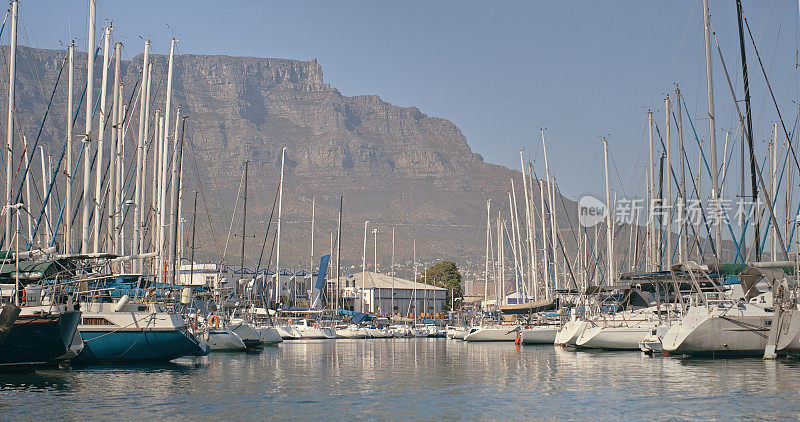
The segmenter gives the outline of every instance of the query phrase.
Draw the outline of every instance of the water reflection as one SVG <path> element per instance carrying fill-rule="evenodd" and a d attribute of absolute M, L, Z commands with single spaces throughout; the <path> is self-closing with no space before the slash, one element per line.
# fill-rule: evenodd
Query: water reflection
<path fill-rule="evenodd" d="M 277 418 L 310 419 L 452 419 L 571 418 L 616 419 L 624 417 L 645 418 L 796 418 L 800 412 L 800 363 L 793 360 L 765 361 L 757 359 L 731 360 L 707 360 L 649 357 L 636 352 L 583 352 L 545 346 L 514 347 L 511 343 L 468 343 L 439 339 L 379 339 L 371 340 L 304 341 L 287 342 L 257 354 L 215 354 L 199 359 L 182 359 L 167 365 L 89 367 L 39 371 L 35 374 L 0 374 L 0 416 L 15 415 L 17 420 L 43 417 L 56 411 L 65 418 L 147 418 L 254 419 Z"/>

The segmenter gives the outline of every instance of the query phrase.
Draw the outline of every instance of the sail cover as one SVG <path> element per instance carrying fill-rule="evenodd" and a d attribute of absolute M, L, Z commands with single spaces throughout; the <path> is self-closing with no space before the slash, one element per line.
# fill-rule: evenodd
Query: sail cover
<path fill-rule="evenodd" d="M 317 279 L 314 288 L 318 290 L 323 290 L 328 267 L 331 255 L 327 254 L 321 257 Z"/>

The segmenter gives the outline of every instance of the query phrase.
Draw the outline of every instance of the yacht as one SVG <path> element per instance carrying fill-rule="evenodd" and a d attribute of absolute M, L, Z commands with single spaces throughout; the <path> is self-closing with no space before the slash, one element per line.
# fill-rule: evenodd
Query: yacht
<path fill-rule="evenodd" d="M 84 348 L 72 361 L 86 364 L 95 363 L 118 362 L 168 361 L 185 356 L 202 356 L 208 354 L 209 348 L 198 341 L 189 331 L 184 319 L 180 314 L 169 311 L 158 303 L 138 303 L 130 300 L 129 296 L 125 295 L 116 302 L 104 301 L 81 303 L 82 315 L 78 329 L 84 341 Z"/>

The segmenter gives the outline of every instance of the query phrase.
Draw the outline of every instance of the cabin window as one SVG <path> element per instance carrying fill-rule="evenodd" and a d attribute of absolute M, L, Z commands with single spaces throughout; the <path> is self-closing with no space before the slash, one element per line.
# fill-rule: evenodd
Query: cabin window
<path fill-rule="evenodd" d="M 83 317 L 82 320 L 83 325 L 114 325 L 114 324 L 105 318 L 101 317 Z"/>
<path fill-rule="evenodd" d="M 771 326 L 772 321 L 770 320 L 766 320 L 765 322 L 765 326 L 769 327 L 770 326 Z"/>
<path fill-rule="evenodd" d="M 148 309 L 148 307 L 146 306 L 138 306 L 138 311 L 147 311 Z"/>

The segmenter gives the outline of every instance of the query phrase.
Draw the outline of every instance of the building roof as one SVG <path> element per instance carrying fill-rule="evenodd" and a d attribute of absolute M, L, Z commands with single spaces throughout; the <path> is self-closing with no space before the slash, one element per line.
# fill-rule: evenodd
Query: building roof
<path fill-rule="evenodd" d="M 447 289 L 443 288 L 416 282 L 395 276 L 394 278 L 389 274 L 383 274 L 367 271 L 366 274 L 366 279 L 364 284 L 367 289 L 372 288 L 391 289 L 394 284 L 394 289 L 406 289 L 411 290 L 415 289 L 422 290 L 427 288 L 429 290 L 446 291 Z M 351 280 L 355 279 L 355 286 L 359 289 L 362 285 L 362 273 L 359 272 L 342 278 L 341 277 L 340 286 L 346 278 L 346 280 Z"/>

